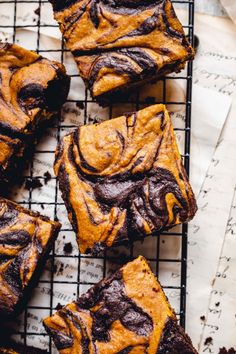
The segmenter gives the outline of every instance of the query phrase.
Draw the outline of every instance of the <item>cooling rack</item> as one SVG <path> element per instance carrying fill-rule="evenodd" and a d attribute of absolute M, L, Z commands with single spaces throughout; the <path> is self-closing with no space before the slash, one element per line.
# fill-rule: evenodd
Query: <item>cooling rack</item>
<path fill-rule="evenodd" d="M 159 278 L 166 293 L 179 318 L 180 323 L 184 328 L 186 317 L 187 250 L 188 228 L 187 224 L 173 229 L 158 236 L 150 237 L 143 242 L 137 242 L 128 249 L 120 247 L 108 252 L 102 257 L 97 257 L 79 254 L 74 234 L 67 219 L 66 213 L 57 182 L 53 174 L 52 169 L 56 144 L 64 134 L 80 124 L 91 123 L 98 120 L 104 111 L 93 102 L 71 62 L 70 54 L 65 48 L 62 40 L 48 41 L 45 49 L 45 35 L 53 35 L 58 28 L 56 22 L 47 23 L 45 15 L 49 12 L 52 16 L 51 6 L 46 0 L 0 0 L 0 16 L 4 21 L 0 22 L 1 40 L 9 39 L 44 56 L 57 59 L 66 65 L 69 64 L 73 93 L 69 98 L 62 110 L 62 118 L 57 117 L 45 134 L 41 142 L 36 146 L 33 159 L 24 177 L 27 187 L 23 186 L 14 191 L 12 198 L 23 205 L 62 222 L 62 228 L 39 282 L 24 313 L 12 323 L 6 324 L 13 327 L 12 331 L 16 340 L 21 342 L 25 345 L 33 345 L 46 349 L 51 353 L 56 352 L 52 342 L 42 326 L 42 319 L 51 314 L 59 307 L 71 301 L 101 279 L 108 275 L 128 260 L 142 253 L 149 261 L 152 268 Z M 185 169 L 189 174 L 190 152 L 192 78 L 192 62 L 189 62 L 185 71 L 177 75 L 168 76 L 159 82 L 158 91 L 161 87 L 161 98 L 149 97 L 143 98 L 139 91 L 135 96 L 127 97 L 127 102 L 122 102 L 122 111 L 130 111 L 155 102 L 167 103 L 169 111 L 173 107 L 182 107 L 185 117 L 184 126 L 176 127 L 175 131 L 183 134 L 183 143 L 182 153 Z M 187 12 L 187 22 L 183 26 L 193 45 L 194 5 L 194 0 L 172 0 L 173 4 L 184 8 Z M 170 82 L 177 83 L 181 81 L 184 85 L 185 93 L 183 100 L 173 101 L 168 101 L 167 88 Z M 116 109 L 112 104 L 106 111 L 107 118 L 114 117 Z M 23 39 L 32 38 L 29 42 Z"/>

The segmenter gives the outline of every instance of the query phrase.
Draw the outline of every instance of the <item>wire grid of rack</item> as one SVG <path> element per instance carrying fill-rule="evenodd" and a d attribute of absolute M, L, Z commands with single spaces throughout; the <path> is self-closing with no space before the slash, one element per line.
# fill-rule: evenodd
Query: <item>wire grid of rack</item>
<path fill-rule="evenodd" d="M 94 257 L 90 255 L 80 255 L 74 242 L 73 251 L 68 254 L 62 248 L 63 243 L 76 239 L 67 221 L 66 225 L 61 218 L 60 208 L 64 206 L 60 196 L 57 180 L 52 176 L 49 193 L 54 189 L 53 200 L 41 200 L 34 196 L 35 191 L 30 187 L 17 201 L 33 209 L 60 220 L 63 224 L 58 243 L 50 254 L 50 260 L 47 266 L 47 275 L 40 278 L 38 286 L 34 293 L 34 300 L 30 302 L 19 320 L 16 319 L 15 338 L 27 345 L 37 344 L 53 353 L 53 346 L 52 342 L 43 329 L 41 319 L 53 313 L 57 307 L 58 302 L 63 304 L 69 302 L 103 277 L 129 259 L 141 252 L 149 261 L 157 276 L 161 277 L 161 270 L 163 263 L 165 271 L 170 264 L 170 272 L 174 264 L 179 268 L 179 275 L 173 283 L 160 279 L 164 289 L 171 301 L 175 301 L 175 309 L 181 325 L 185 327 L 186 313 L 187 247 L 188 226 L 185 224 L 178 228 L 165 232 L 160 236 L 156 236 L 146 241 L 147 245 L 140 243 L 136 251 L 136 245 L 132 245 L 128 251 L 122 247 L 107 253 L 102 257 Z M 32 30 L 36 39 L 34 47 L 29 49 L 35 50 L 43 56 L 55 52 L 62 63 L 65 61 L 66 50 L 62 40 L 58 49 L 53 48 L 41 49 L 40 45 L 42 36 L 41 29 L 48 29 L 49 35 L 51 29 L 58 24 L 44 24 L 42 11 L 44 6 L 50 6 L 46 0 L 0 0 L 0 14 L 12 12 L 11 17 L 13 22 L 5 24 L 0 23 L 0 32 L 11 30 L 12 34 L 12 41 L 25 45 L 16 38 L 20 30 Z M 162 97 L 161 102 L 170 105 L 185 105 L 185 127 L 180 129 L 184 134 L 184 143 L 183 159 L 187 173 L 189 173 L 190 153 L 191 109 L 192 83 L 192 62 L 188 62 L 186 72 L 162 79 Z M 32 180 L 34 178 L 44 181 L 47 177 L 42 172 L 38 175 L 35 166 L 40 156 L 46 156 L 44 160 L 46 167 L 49 160 L 52 165 L 55 146 L 48 148 L 46 143 L 46 149 L 41 150 L 37 145 L 35 152 L 36 159 L 31 162 L 28 172 L 24 178 Z M 181 102 L 167 102 L 166 89 L 167 80 L 184 80 L 186 84 L 186 93 L 185 100 Z M 84 88 L 84 96 L 69 98 L 68 103 L 74 104 L 78 107 L 82 107 L 82 123 L 85 124 L 93 120 L 89 113 L 88 105 L 93 103 L 88 92 Z M 172 0 L 173 4 L 182 4 L 188 12 L 188 23 L 184 27 L 193 45 L 194 5 L 194 0 Z M 59 118 L 50 128 L 57 143 L 65 131 L 75 128 L 78 124 L 66 124 Z M 18 23 L 18 14 L 23 4 L 29 5 L 29 13 L 34 6 L 37 14 L 33 22 L 29 23 L 26 16 L 26 21 Z M 166 242 L 168 248 L 174 244 L 177 240 L 179 247 L 178 257 L 163 256 L 163 248 Z M 141 102 L 138 93 L 133 103 L 137 109 L 145 102 Z M 76 70 L 71 74 L 72 80 L 80 80 Z M 109 118 L 112 118 L 112 104 L 109 108 Z M 176 278 L 172 270 L 171 279 Z M 69 263 L 69 270 L 65 271 Z M 65 277 L 61 276 L 64 271 Z M 58 266 L 63 269 L 58 270 Z"/>

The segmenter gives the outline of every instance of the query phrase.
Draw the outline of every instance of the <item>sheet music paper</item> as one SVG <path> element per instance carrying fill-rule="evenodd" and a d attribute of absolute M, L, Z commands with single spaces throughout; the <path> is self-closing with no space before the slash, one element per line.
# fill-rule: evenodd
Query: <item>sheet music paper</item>
<path fill-rule="evenodd" d="M 234 316 L 235 312 L 235 298 L 233 298 L 233 287 L 230 276 L 225 276 L 229 271 L 228 264 L 223 272 L 225 258 L 221 251 L 230 247 L 229 237 L 225 237 L 225 233 L 229 219 L 230 211 L 234 210 L 233 205 L 233 199 L 236 179 L 235 164 L 236 160 L 235 125 L 235 118 L 236 114 L 234 97 L 234 103 L 210 166 L 198 200 L 199 211 L 196 217 L 190 225 L 189 250 L 189 270 L 187 306 L 187 329 L 200 353 L 218 353 L 220 347 L 227 347 L 236 346 L 235 335 L 235 326 L 230 326 L 235 320 Z M 203 15 L 197 15 L 195 33 L 200 37 L 200 47 L 194 70 L 194 82 L 201 86 L 210 88 L 231 98 L 235 90 L 236 76 L 236 44 L 235 40 L 236 28 L 230 20 L 210 17 Z M 224 297 L 222 293 L 222 278 L 224 282 Z M 207 337 L 213 340 L 211 345 L 211 340 L 206 342 Z M 212 41 L 215 37 L 218 41 Z M 218 296 L 218 301 L 214 301 Z"/>
<path fill-rule="evenodd" d="M 236 128 L 236 96 L 235 94 L 232 107 L 220 140 L 220 144 L 225 151 L 224 160 L 228 159 L 234 165 L 229 172 L 225 169 L 223 177 L 225 189 L 224 193 L 227 193 L 227 178 L 229 178 L 229 174 L 234 177 L 230 187 L 232 191 L 231 194 L 232 201 L 230 211 L 228 215 L 227 223 L 223 234 L 222 232 L 223 241 L 215 275 L 212 283 L 211 292 L 206 319 L 203 323 L 203 328 L 200 347 L 204 352 L 218 353 L 220 347 L 236 348 L 236 287 L 236 277 L 235 273 L 236 257 L 236 172 L 234 167 L 236 166 L 236 144 L 235 140 Z M 212 338 L 212 344 L 205 346 L 206 338 Z M 220 147 L 216 150 L 221 150 Z"/>
<path fill-rule="evenodd" d="M 189 234 L 188 279 L 187 315 L 189 320 L 187 322 L 187 329 L 195 344 L 200 349 L 200 353 L 204 353 L 204 322 L 199 319 L 203 316 L 207 318 L 209 310 L 209 303 L 213 285 L 217 272 L 218 263 L 220 256 L 232 202 L 236 178 L 236 171 L 235 167 L 236 163 L 235 119 L 230 115 L 225 127 L 224 134 L 217 148 L 208 171 L 198 199 L 198 205 L 199 209 L 197 215 L 190 224 Z M 216 346 L 218 341 L 218 335 L 216 335 Z M 225 343 L 227 347 L 227 341 L 224 335 Z M 211 325 L 218 326 L 217 322 Z"/>

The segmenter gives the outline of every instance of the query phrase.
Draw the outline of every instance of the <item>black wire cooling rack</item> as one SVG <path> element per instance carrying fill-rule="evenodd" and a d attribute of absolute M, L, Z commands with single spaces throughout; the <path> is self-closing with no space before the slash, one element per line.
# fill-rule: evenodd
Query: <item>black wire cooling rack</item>
<path fill-rule="evenodd" d="M 77 126 L 77 113 L 80 117 L 80 123 L 84 124 L 92 122 L 97 118 L 90 114 L 89 106 L 93 103 L 86 89 L 81 89 L 85 92 L 69 98 L 63 111 L 75 115 L 75 119 L 68 123 L 58 118 L 44 135 L 44 149 L 39 144 L 35 150 L 34 157 L 24 178 L 30 182 L 27 189 L 18 191 L 13 197 L 16 201 L 62 222 L 62 230 L 46 265 L 46 269 L 39 282 L 24 313 L 14 321 L 14 338 L 26 345 L 32 345 L 47 349 L 51 354 L 55 350 L 42 325 L 42 319 L 53 313 L 58 307 L 71 301 L 92 285 L 130 259 L 141 253 L 148 259 L 154 271 L 159 278 L 166 293 L 175 309 L 181 325 L 185 326 L 187 263 L 187 246 L 188 228 L 186 224 L 157 236 L 148 238 L 143 243 L 138 242 L 128 250 L 122 247 L 110 251 L 103 257 L 93 257 L 89 255 L 79 255 L 74 235 L 68 222 L 56 180 L 51 170 L 54 158 L 55 146 L 65 132 Z M 69 54 L 61 40 L 58 48 L 42 48 L 41 43 L 45 32 L 50 35 L 52 30 L 58 27 L 56 23 L 45 24 L 44 13 L 52 6 L 45 0 L 0 0 L 0 16 L 5 20 L 0 22 L 0 33 L 8 39 L 10 31 L 11 40 L 25 47 L 25 43 L 21 39 L 21 31 L 30 30 L 27 35 L 34 37 L 34 45 L 28 49 L 35 50 L 42 55 L 48 57 L 53 54 L 65 65 L 65 56 Z M 158 102 L 168 104 L 169 109 L 177 105 L 185 108 L 185 126 L 177 129 L 184 134 L 184 147 L 182 152 L 184 163 L 187 173 L 189 173 L 191 113 L 192 79 L 192 62 L 189 62 L 185 71 L 177 75 L 169 76 L 161 80 L 162 86 L 162 98 Z M 194 5 L 194 0 L 173 0 L 173 5 L 177 4 L 187 10 L 187 22 L 184 26 L 186 33 L 193 45 Z M 168 83 L 175 80 L 185 82 L 186 95 L 183 101 L 167 101 L 166 87 Z M 137 108 L 150 102 L 141 100 L 138 92 L 134 101 L 126 102 L 133 105 Z M 70 74 L 74 83 L 80 79 L 75 67 Z M 39 180 L 39 189 L 35 190 L 31 180 Z M 108 109 L 110 118 L 114 115 L 112 104 Z M 21 9 L 27 6 L 26 13 L 20 17 Z"/>

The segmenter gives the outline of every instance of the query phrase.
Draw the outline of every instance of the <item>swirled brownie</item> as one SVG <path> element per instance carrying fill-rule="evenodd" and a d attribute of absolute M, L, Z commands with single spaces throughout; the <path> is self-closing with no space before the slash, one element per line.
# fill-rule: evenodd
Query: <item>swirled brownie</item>
<path fill-rule="evenodd" d="M 0 47 L 0 129 L 5 130 L 11 134 L 20 134 L 25 135 L 32 134 L 42 120 L 50 117 L 52 113 L 58 110 L 65 101 L 68 93 L 70 80 L 66 73 L 64 66 L 58 62 L 52 61 L 42 57 L 36 53 L 25 49 L 14 44 L 2 43 Z"/>
<path fill-rule="evenodd" d="M 73 53 L 81 75 L 94 98 L 101 98 L 111 92 L 139 83 L 155 79 L 171 72 L 178 72 L 184 68 L 186 61 L 194 58 L 194 51 L 186 38 L 183 28 L 176 15 L 170 0 L 59 0 L 49 0 L 53 6 L 55 18 L 58 22 L 68 48 Z"/>
<path fill-rule="evenodd" d="M 15 203 L 0 197 L 0 317 L 5 316 L 13 315 L 20 310 L 34 277 L 40 269 L 40 266 L 49 250 L 59 231 L 60 227 L 60 223 L 51 221 L 46 217 L 40 215 L 39 213 L 28 210 Z"/>
<path fill-rule="evenodd" d="M 68 212 L 69 218 L 77 235 L 81 253 L 91 250 L 95 252 L 104 247 L 110 247 L 121 243 L 125 241 L 139 238 L 192 219 L 196 211 L 196 202 L 185 172 L 177 145 L 171 120 L 164 105 L 154 105 L 140 111 L 127 114 L 121 117 L 103 122 L 99 124 L 83 126 L 63 138 L 57 149 L 54 170 L 59 179 L 59 184 Z"/>
<path fill-rule="evenodd" d="M 65 354 L 75 353 L 102 354 L 168 354 L 198 354 L 193 347 L 190 339 L 181 327 L 177 324 L 176 317 L 161 287 L 144 258 L 140 256 L 132 262 L 128 263 L 112 276 L 103 280 L 92 288 L 76 302 L 69 304 L 44 321 L 45 328 L 52 337 L 59 352 Z"/>
<path fill-rule="evenodd" d="M 34 52 L 25 49 L 14 44 L 4 43 L 0 43 L 0 124 L 1 146 L 4 139 L 4 150 L 1 151 L 0 162 L 0 170 L 5 172 L 4 180 L 8 178 L 6 165 L 10 167 L 13 155 L 10 153 L 20 145 L 14 139 L 20 139 L 22 143 L 34 141 L 38 127 L 42 121 L 48 119 L 58 110 L 65 101 L 68 93 L 70 80 L 66 73 L 64 66 L 57 62 L 46 59 Z M 3 134 L 6 138 L 2 138 Z M 16 152 L 16 155 L 20 153 Z"/>

